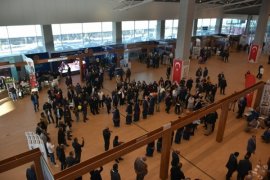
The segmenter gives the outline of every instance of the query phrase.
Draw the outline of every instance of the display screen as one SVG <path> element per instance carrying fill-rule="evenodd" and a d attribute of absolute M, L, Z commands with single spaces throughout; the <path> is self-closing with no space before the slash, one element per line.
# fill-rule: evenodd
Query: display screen
<path fill-rule="evenodd" d="M 74 60 L 73 62 L 65 63 L 67 62 L 62 62 L 60 66 L 58 67 L 58 71 L 61 73 L 67 73 L 68 71 L 68 67 L 70 67 L 71 72 L 80 71 L 80 64 L 79 60 Z M 85 64 L 85 61 L 83 61 L 83 64 Z"/>

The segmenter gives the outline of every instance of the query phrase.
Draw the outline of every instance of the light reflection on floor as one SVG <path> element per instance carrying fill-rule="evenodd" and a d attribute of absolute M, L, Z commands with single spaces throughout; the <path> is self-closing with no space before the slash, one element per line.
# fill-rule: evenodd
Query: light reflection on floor
<path fill-rule="evenodd" d="M 10 98 L 8 97 L 6 98 L 4 98 L 0 100 L 0 117 L 14 110 L 15 108 L 14 104 Z"/>

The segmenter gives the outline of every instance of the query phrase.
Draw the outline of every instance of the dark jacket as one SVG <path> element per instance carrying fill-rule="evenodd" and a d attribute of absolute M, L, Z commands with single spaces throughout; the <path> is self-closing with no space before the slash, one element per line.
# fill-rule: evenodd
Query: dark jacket
<path fill-rule="evenodd" d="M 247 159 L 242 159 L 244 160 L 240 160 L 238 166 L 237 170 L 240 176 L 244 176 L 247 175 L 250 170 L 252 170 L 252 166 L 251 162 Z"/>
<path fill-rule="evenodd" d="M 237 170 L 238 162 L 237 164 L 237 159 L 234 154 L 231 154 L 228 161 L 226 165 L 227 168 L 234 171 Z"/>
<path fill-rule="evenodd" d="M 118 170 L 112 169 L 110 172 L 111 176 L 111 180 L 121 180 L 120 174 L 119 174 Z"/>
<path fill-rule="evenodd" d="M 254 141 L 251 137 L 248 141 L 247 148 L 247 152 L 252 153 L 254 153 L 256 149 L 256 141 Z"/>
<path fill-rule="evenodd" d="M 184 174 L 179 166 L 172 166 L 170 172 L 171 170 L 171 180 L 180 180 L 185 179 L 185 178 Z"/>

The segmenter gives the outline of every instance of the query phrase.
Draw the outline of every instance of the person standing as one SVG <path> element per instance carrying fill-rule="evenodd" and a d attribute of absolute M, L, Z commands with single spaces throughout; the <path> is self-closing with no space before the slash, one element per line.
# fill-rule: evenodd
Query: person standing
<path fill-rule="evenodd" d="M 106 105 L 108 115 L 109 113 L 110 115 L 111 107 L 112 100 L 111 97 L 109 95 L 107 95 L 104 100 L 104 101 Z"/>
<path fill-rule="evenodd" d="M 245 110 L 245 108 L 247 105 L 247 98 L 245 97 L 241 97 L 238 102 L 238 114 L 236 118 L 238 118 L 236 119 L 242 118 L 243 114 Z"/>
<path fill-rule="evenodd" d="M 126 81 L 129 83 L 130 82 L 131 72 L 130 68 L 127 68 L 126 73 Z"/>
<path fill-rule="evenodd" d="M 79 144 L 78 139 L 76 138 L 74 138 L 74 140 L 72 144 L 72 146 L 74 149 L 75 155 L 75 159 L 77 163 L 80 163 L 81 159 L 82 146 L 83 148 L 84 146 L 84 139 L 82 136 L 82 144 Z"/>
<path fill-rule="evenodd" d="M 111 178 L 111 180 L 121 180 L 121 177 L 118 171 L 118 165 L 116 162 L 113 166 L 113 167 L 110 172 Z"/>
<path fill-rule="evenodd" d="M 208 75 L 208 70 L 206 66 L 203 71 L 203 78 L 206 78 Z"/>
<path fill-rule="evenodd" d="M 134 114 L 133 121 L 136 122 L 140 120 L 140 107 L 138 102 L 136 101 L 135 105 L 134 106 Z"/>
<path fill-rule="evenodd" d="M 52 106 L 49 102 L 45 102 L 44 106 L 43 104 L 43 109 L 46 115 L 49 122 L 50 124 L 52 119 L 52 123 L 54 123 L 54 117 L 53 119 L 51 108 L 52 110 Z"/>
<path fill-rule="evenodd" d="M 170 171 L 171 173 L 171 180 L 180 180 L 185 179 L 185 176 L 181 168 L 182 168 L 182 163 L 179 163 L 179 164 L 172 166 Z"/>
<path fill-rule="evenodd" d="M 247 146 L 247 154 L 251 156 L 251 154 L 255 154 L 256 148 L 256 136 L 254 135 L 253 134 L 249 140 L 248 139 Z"/>
<path fill-rule="evenodd" d="M 171 66 L 169 65 L 166 70 L 166 75 L 168 80 L 170 78 L 171 70 Z"/>
<path fill-rule="evenodd" d="M 113 131 L 110 131 L 109 127 L 106 127 L 103 131 L 104 146 L 105 150 L 105 151 L 109 150 L 110 142 L 111 132 Z"/>
<path fill-rule="evenodd" d="M 252 164 L 249 159 L 250 157 L 250 155 L 245 155 L 244 159 L 239 161 L 239 162 L 237 170 L 238 174 L 237 175 L 237 180 L 244 180 L 245 176 L 249 174 L 248 173 L 251 169 L 252 171 Z"/>
<path fill-rule="evenodd" d="M 227 163 L 226 166 L 228 170 L 227 174 L 226 175 L 226 180 L 230 180 L 231 177 L 234 172 L 235 171 L 236 171 L 238 166 L 237 157 L 239 156 L 239 152 L 235 152 L 231 154 Z"/>
<path fill-rule="evenodd" d="M 57 156 L 61 164 L 61 170 L 64 170 L 66 167 L 66 157 L 64 149 L 64 145 L 62 144 L 60 145 L 56 148 L 56 150 Z"/>
<path fill-rule="evenodd" d="M 76 164 L 77 163 L 74 157 L 74 154 L 72 150 L 71 152 L 70 150 L 69 155 L 66 159 L 66 164 L 67 168 L 72 166 Z"/>
<path fill-rule="evenodd" d="M 35 169 L 35 168 L 34 164 L 31 164 L 30 168 L 27 168 L 26 172 L 26 176 L 27 180 L 37 180 Z"/>
<path fill-rule="evenodd" d="M 56 127 L 60 126 L 59 125 L 59 122 L 61 119 L 63 115 L 63 109 L 59 106 L 61 105 L 57 105 L 57 106 L 54 112 L 55 113 L 56 121 Z"/>
<path fill-rule="evenodd" d="M 258 69 L 258 73 L 256 77 L 259 79 L 261 79 L 263 75 L 264 71 L 263 65 L 260 65 Z"/>
<path fill-rule="evenodd" d="M 51 142 L 50 138 L 47 138 L 47 143 L 46 144 L 50 158 L 50 160 L 55 166 L 56 168 L 57 166 L 57 165 L 55 161 L 54 152 L 54 147 L 55 147 Z"/>
<path fill-rule="evenodd" d="M 96 169 L 91 171 L 90 174 L 91 178 L 90 176 L 90 180 L 102 180 L 101 173 L 103 171 L 103 167 L 101 165 L 100 169 Z"/>
<path fill-rule="evenodd" d="M 131 102 L 128 102 L 128 105 L 126 109 L 126 114 L 127 112 L 126 119 L 126 124 L 129 125 L 132 123 L 132 116 L 133 110 Z"/>
<path fill-rule="evenodd" d="M 148 106 L 147 96 L 145 96 L 145 99 L 143 101 L 143 112 L 142 110 L 143 119 L 147 119 L 148 109 L 149 104 Z"/>
<path fill-rule="evenodd" d="M 37 93 L 38 92 L 33 92 L 31 95 L 31 100 L 33 104 L 34 108 L 35 113 L 36 112 L 39 111 L 39 97 Z"/>
<path fill-rule="evenodd" d="M 145 163 L 146 159 L 146 157 L 137 157 L 134 163 L 134 169 L 137 176 L 136 175 L 136 180 L 143 180 L 146 175 L 147 175 L 148 171 L 147 164 Z"/>
<path fill-rule="evenodd" d="M 227 82 L 224 76 L 220 81 L 220 94 L 225 95 L 225 89 L 227 86 Z"/>
<path fill-rule="evenodd" d="M 166 106 L 165 111 L 169 114 L 170 109 L 172 104 L 172 98 L 170 94 L 168 93 L 167 97 L 165 99 L 165 104 Z"/>
<path fill-rule="evenodd" d="M 113 119 L 114 127 L 120 127 L 120 113 L 116 105 L 114 112 L 113 113 Z"/>

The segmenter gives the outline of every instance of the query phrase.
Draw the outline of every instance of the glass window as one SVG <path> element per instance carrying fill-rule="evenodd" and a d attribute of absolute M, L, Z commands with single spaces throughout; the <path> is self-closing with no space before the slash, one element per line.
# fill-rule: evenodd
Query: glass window
<path fill-rule="evenodd" d="M 149 29 L 148 36 L 149 40 L 156 40 L 157 38 L 157 21 L 155 20 L 151 20 L 153 21 L 149 21 L 149 27 L 148 31 Z"/>
<path fill-rule="evenodd" d="M 135 21 L 135 33 L 134 42 L 147 41 L 148 39 L 148 21 Z"/>
<path fill-rule="evenodd" d="M 216 19 L 212 18 L 214 19 L 205 18 L 207 19 L 198 19 L 197 22 L 197 26 L 196 35 L 198 36 L 202 35 L 206 35 L 215 34 Z"/>
<path fill-rule="evenodd" d="M 173 27 L 172 34 L 172 38 L 177 38 L 178 26 L 178 20 L 173 20 Z"/>
<path fill-rule="evenodd" d="M 102 44 L 102 31 L 101 22 L 95 22 L 93 23 L 83 23 L 83 36 L 84 46 L 87 47 L 98 46 Z"/>
<path fill-rule="evenodd" d="M 122 42 L 124 43 L 128 43 L 133 42 L 134 37 L 134 33 L 135 25 L 134 21 L 123 21 L 122 24 Z"/>
<path fill-rule="evenodd" d="M 165 23 L 165 33 L 164 38 L 167 39 L 171 39 L 172 37 L 172 32 L 173 24 L 173 20 L 166 20 Z"/>
<path fill-rule="evenodd" d="M 245 30 L 247 20 L 246 22 L 246 20 L 238 19 L 230 19 L 224 18 L 222 24 L 222 28 L 221 33 L 226 34 L 236 35 L 243 34 Z"/>
<path fill-rule="evenodd" d="M 27 53 L 34 53 L 43 52 L 45 51 L 44 40 L 42 34 L 41 26 L 39 25 L 26 25 L 24 26 L 1 26 L 0 29 L 0 50 L 1 56 L 5 56 L 18 54 Z"/>
<path fill-rule="evenodd" d="M 113 42 L 113 23 L 111 22 L 102 22 L 102 38 L 103 44 L 112 44 Z"/>

